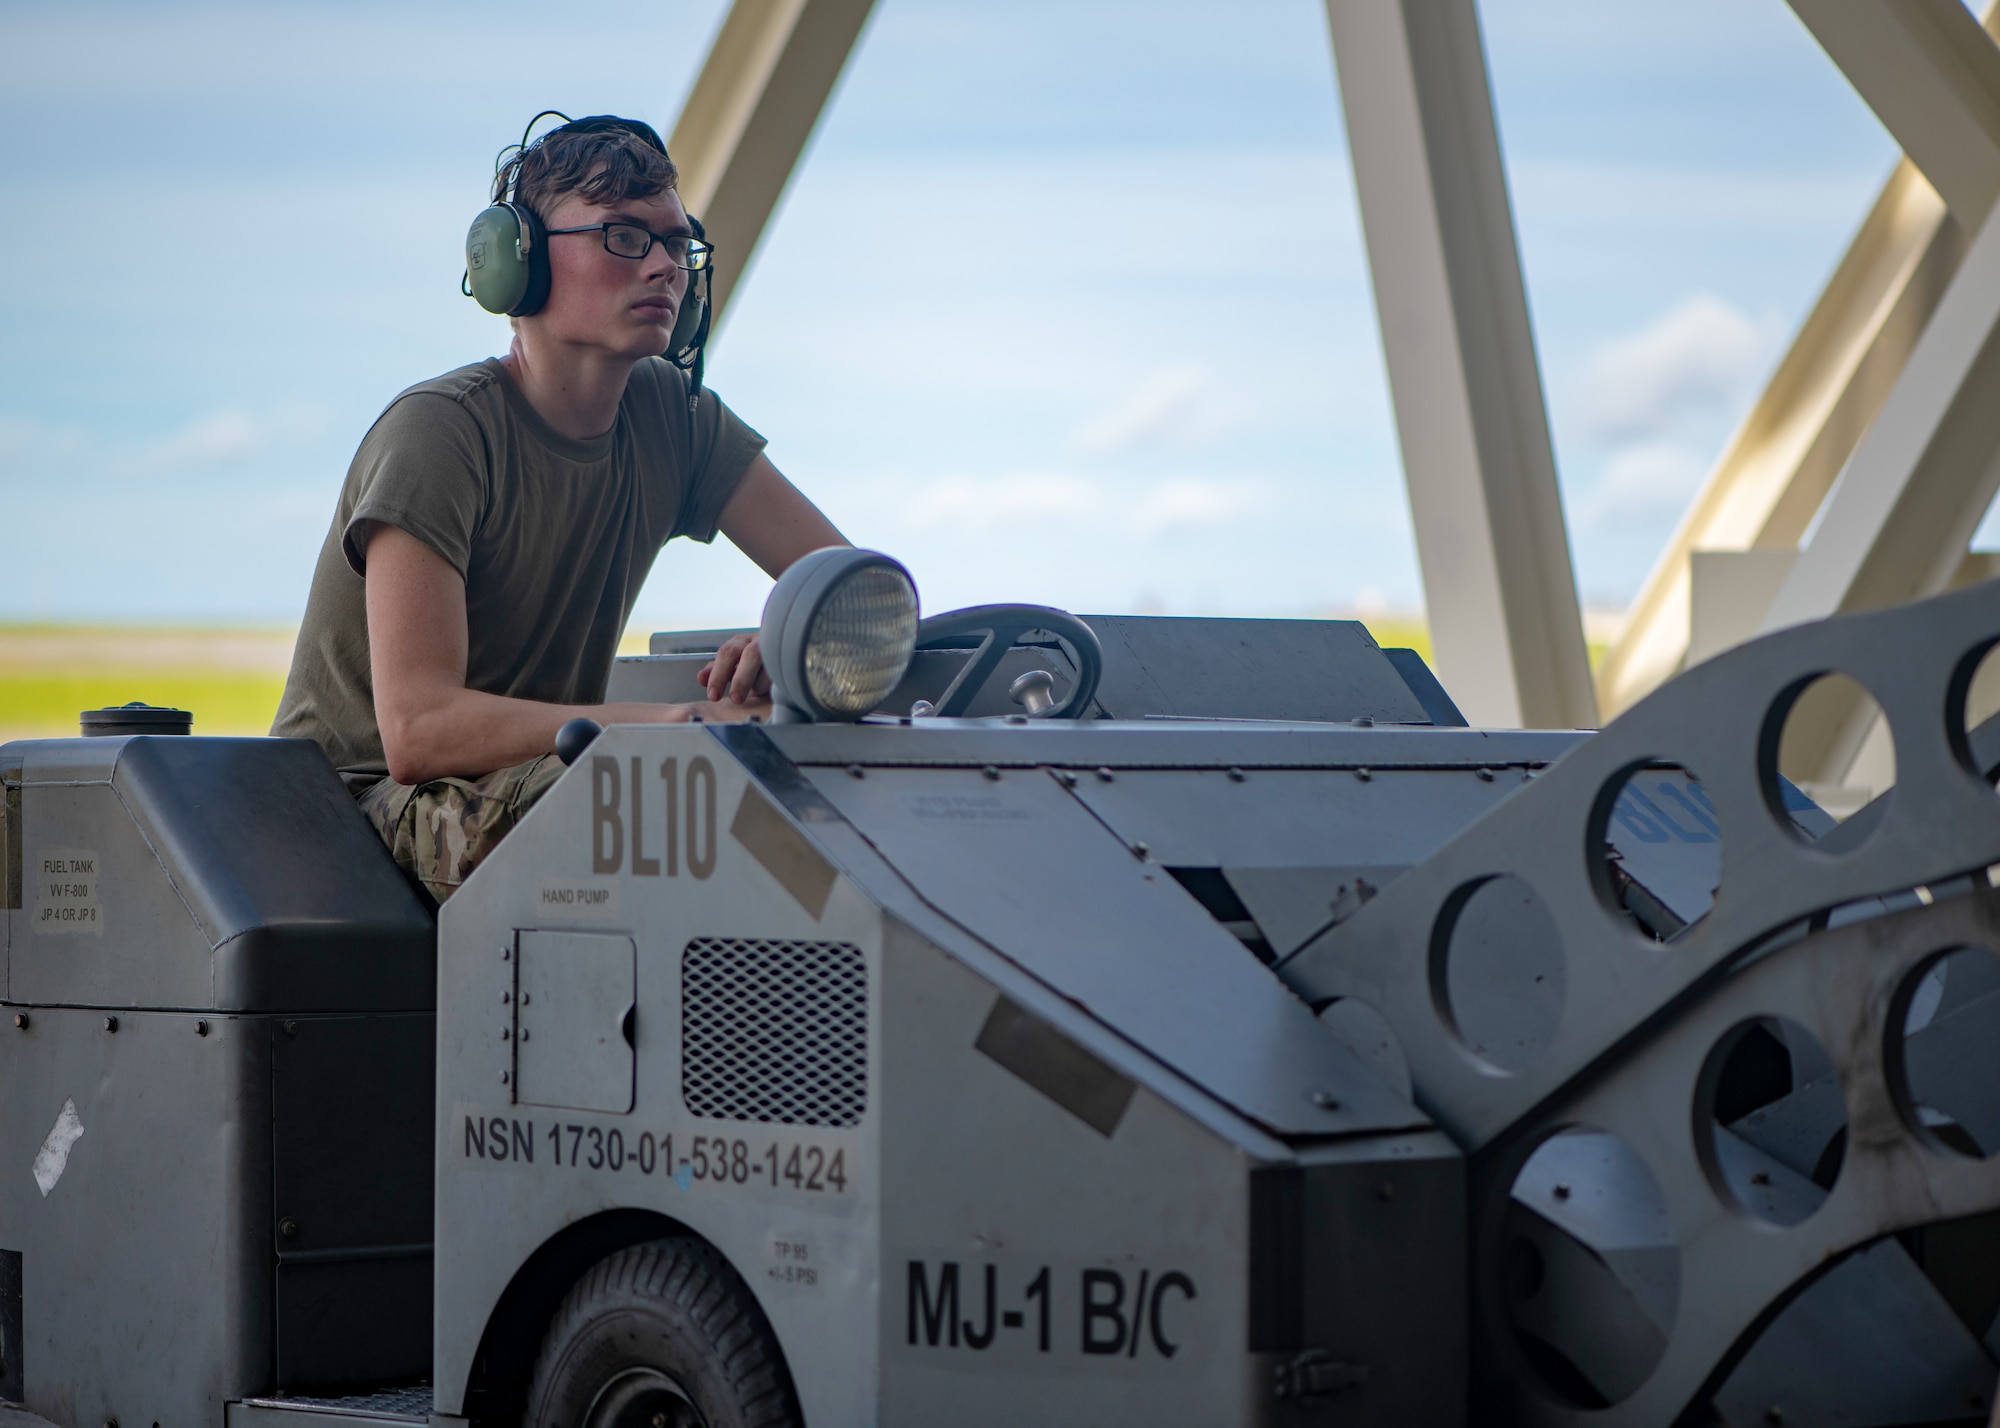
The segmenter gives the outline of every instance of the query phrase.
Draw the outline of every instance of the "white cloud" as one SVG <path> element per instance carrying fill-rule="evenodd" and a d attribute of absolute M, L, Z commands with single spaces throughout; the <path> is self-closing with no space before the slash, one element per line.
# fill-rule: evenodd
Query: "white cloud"
<path fill-rule="evenodd" d="M 329 487 L 278 491 L 259 499 L 243 509 L 234 522 L 236 528 L 249 535 L 262 539 L 284 536 L 307 538 L 323 533 L 333 516 L 337 497 L 336 488 Z"/>
<path fill-rule="evenodd" d="M 1190 363 L 1157 370 L 1125 398 L 1085 420 L 1072 435 L 1071 448 L 1079 454 L 1093 456 L 1111 455 L 1147 446 L 1192 447 L 1214 439 L 1239 423 L 1242 412 L 1216 392 L 1214 374 Z"/>
<path fill-rule="evenodd" d="M 222 464 L 239 460 L 251 454 L 262 444 L 263 434 L 249 415 L 237 410 L 221 410 L 195 420 L 157 440 L 146 444 L 137 454 L 143 463 L 169 469 Z"/>
<path fill-rule="evenodd" d="M 1660 436 L 1675 419 L 1691 412 L 1706 413 L 1742 402 L 1770 353 L 1774 335 L 1734 306 L 1711 295 L 1695 293 L 1647 326 L 1599 348 L 1586 368 L 1580 388 L 1580 417 L 1586 433 L 1602 442 L 1620 443 Z"/>
<path fill-rule="evenodd" d="M 221 408 L 151 437 L 106 441 L 81 428 L 49 424 L 32 417 L 0 414 L 0 478 L 48 479 L 57 476 L 99 476 L 116 479 L 183 471 L 204 472 L 230 466 L 281 447 L 309 442 L 326 430 L 326 415 L 313 407 L 285 406 L 255 415 L 237 408 Z"/>
<path fill-rule="evenodd" d="M 1152 539 L 1172 531 L 1213 527 L 1263 508 L 1268 502 L 1268 490 L 1260 483 L 1252 481 L 1228 481 L 1189 477 L 1170 480 L 1143 495 L 1130 509 L 1131 528 L 1144 539 Z"/>
<path fill-rule="evenodd" d="M 1671 442 L 1662 441 L 1626 447 L 1612 457 L 1603 476 L 1575 505 L 1579 525 L 1587 530 L 1629 521 L 1675 520 L 1687 506 L 1707 472 L 1708 462 L 1701 454 Z"/>

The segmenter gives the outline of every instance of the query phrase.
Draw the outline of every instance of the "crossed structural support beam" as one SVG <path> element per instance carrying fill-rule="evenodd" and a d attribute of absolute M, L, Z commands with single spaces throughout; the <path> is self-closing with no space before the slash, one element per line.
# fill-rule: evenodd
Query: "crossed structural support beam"
<path fill-rule="evenodd" d="M 1597 722 L 1589 666 L 1477 14 L 1471 0 L 1326 0 L 1435 654 L 1441 676 L 1474 725 L 1581 728 Z"/>
<path fill-rule="evenodd" d="M 1900 0 L 1894 5 L 1792 0 L 1793 9 L 1905 151 L 1899 164 L 1765 391 L 1693 502 L 1631 610 L 1626 629 L 1598 672 L 1604 715 L 1613 716 L 1683 667 L 1760 632 L 1834 614 L 1893 605 L 1989 576 L 1992 562 L 1966 555 L 1971 535 L 1999 485 L 2000 409 L 1987 396 L 2000 363 L 2000 231 L 1990 221 L 2000 189 L 2000 51 L 1992 37 L 1997 11 L 1982 26 L 1955 0 Z M 1868 711 L 1850 704 L 1822 709 L 1816 730 L 1801 731 L 1802 776 L 1823 783 L 1883 781 L 1885 745 Z"/>
<path fill-rule="evenodd" d="M 668 143 L 681 173 L 679 189 L 688 210 L 699 217 L 719 251 L 711 295 L 718 325 L 870 15 L 874 0 L 735 0 L 713 44 Z"/>
<path fill-rule="evenodd" d="M 1669 541 L 1592 686 L 1475 0 L 1326 0 L 1435 649 L 1442 677 L 1477 724 L 1583 727 L 1613 716 L 1688 664 L 1768 628 L 1922 597 L 1989 574 L 1992 563 L 1965 555 L 1972 531 L 2000 484 L 2000 403 L 1981 399 L 2000 371 L 2000 226 L 1988 226 L 2000 188 L 2000 48 L 1957 0 L 1790 0 L 1794 10 L 1906 152 L 1772 379 Z M 715 303 L 724 311 L 871 12 L 872 0 L 734 0 L 671 139 L 686 199 L 721 248 Z M 1837 784 L 1867 759 L 1870 725 L 1862 711 L 1828 707 L 1821 728 L 1799 745 L 1816 752 L 1806 777 Z"/>

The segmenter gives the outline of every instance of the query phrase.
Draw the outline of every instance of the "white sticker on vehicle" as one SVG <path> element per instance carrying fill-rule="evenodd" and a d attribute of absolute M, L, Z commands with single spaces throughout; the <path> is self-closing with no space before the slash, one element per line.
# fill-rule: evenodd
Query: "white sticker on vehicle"
<path fill-rule="evenodd" d="M 33 1162 L 32 1174 L 45 1199 L 64 1173 L 71 1148 L 85 1131 L 72 1098 L 66 1099 L 54 1125 L 45 1139 Z"/>
<path fill-rule="evenodd" d="M 46 934 L 86 933 L 99 935 L 104 928 L 98 896 L 99 856 L 92 850 L 47 848 L 35 858 L 31 875 L 34 879 L 35 902 L 32 926 L 36 932 Z"/>

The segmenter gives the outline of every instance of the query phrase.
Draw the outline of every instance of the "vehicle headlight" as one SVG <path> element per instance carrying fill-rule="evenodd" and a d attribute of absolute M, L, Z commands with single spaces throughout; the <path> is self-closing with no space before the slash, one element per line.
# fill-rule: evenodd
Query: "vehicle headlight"
<path fill-rule="evenodd" d="M 911 577 L 901 564 L 880 553 L 832 546 L 806 555 L 784 572 L 766 602 L 760 632 L 760 642 L 780 717 L 852 722 L 876 707 L 893 691 L 907 670 L 917 637 L 919 602 Z"/>

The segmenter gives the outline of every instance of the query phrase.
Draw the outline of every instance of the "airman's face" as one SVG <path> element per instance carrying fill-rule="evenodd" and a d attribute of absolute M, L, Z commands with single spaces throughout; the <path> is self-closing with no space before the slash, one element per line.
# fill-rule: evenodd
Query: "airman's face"
<path fill-rule="evenodd" d="M 657 240 L 643 258 L 625 258 L 606 250 L 601 230 L 575 234 L 553 234 L 547 239 L 552 282 L 549 300 L 540 314 L 520 320 L 543 338 L 635 359 L 665 351 L 691 275 L 669 258 L 665 245 Z M 693 232 L 677 194 L 667 191 L 648 199 L 597 205 L 571 193 L 543 218 L 551 230 L 614 222 L 636 225 L 659 237 L 688 236 Z"/>

